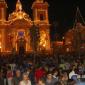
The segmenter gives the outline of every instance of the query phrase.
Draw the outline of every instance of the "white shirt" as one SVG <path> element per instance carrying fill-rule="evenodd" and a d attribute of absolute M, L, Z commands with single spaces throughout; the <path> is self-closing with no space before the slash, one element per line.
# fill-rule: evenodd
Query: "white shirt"
<path fill-rule="evenodd" d="M 71 79 L 73 75 L 78 75 L 74 73 L 76 72 L 72 71 L 69 73 L 69 79 Z"/>
<path fill-rule="evenodd" d="M 27 84 L 24 80 L 20 82 L 20 85 L 31 85 L 31 81 L 29 80 L 28 79 Z"/>

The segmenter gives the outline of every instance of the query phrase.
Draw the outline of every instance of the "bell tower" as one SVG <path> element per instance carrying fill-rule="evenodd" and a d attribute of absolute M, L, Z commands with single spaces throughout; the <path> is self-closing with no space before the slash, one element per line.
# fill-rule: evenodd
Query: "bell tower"
<path fill-rule="evenodd" d="M 49 23 L 48 18 L 48 3 L 46 2 L 43 1 L 45 0 L 37 0 L 33 3 L 32 7 L 33 11 L 34 22 L 43 21 L 47 23 Z"/>
<path fill-rule="evenodd" d="M 6 21 L 6 11 L 7 5 L 5 1 L 6 0 L 0 0 L 0 20 L 4 21 L 5 19 Z"/>
<path fill-rule="evenodd" d="M 50 26 L 48 16 L 48 5 L 49 7 L 48 3 L 43 0 L 35 0 L 35 1 L 32 6 L 33 11 L 34 23 L 36 25 L 38 25 L 39 29 L 39 34 L 40 38 L 39 43 L 38 47 L 39 45 L 39 50 L 42 51 L 50 51 L 51 50 L 50 37 L 50 28 L 49 30 Z"/>

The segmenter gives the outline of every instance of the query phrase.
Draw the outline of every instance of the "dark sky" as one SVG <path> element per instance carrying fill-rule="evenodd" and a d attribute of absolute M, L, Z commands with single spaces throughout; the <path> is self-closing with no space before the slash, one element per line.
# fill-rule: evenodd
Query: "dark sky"
<path fill-rule="evenodd" d="M 70 28 L 72 28 L 74 22 L 76 11 L 76 7 L 78 6 L 79 7 L 83 17 L 85 17 L 85 5 L 84 0 L 44 0 L 47 1 L 49 4 L 49 19 L 51 24 L 53 24 L 54 21 L 56 24 L 57 25 L 53 27 L 51 31 L 52 31 L 52 34 L 58 33 L 58 34 L 62 35 Z M 34 0 L 21 0 L 23 7 L 23 8 L 32 18 L 32 9 L 31 8 L 33 1 L 36 1 Z M 10 13 L 15 9 L 15 5 L 17 0 L 6 0 L 6 1 L 8 5 L 8 13 Z"/>

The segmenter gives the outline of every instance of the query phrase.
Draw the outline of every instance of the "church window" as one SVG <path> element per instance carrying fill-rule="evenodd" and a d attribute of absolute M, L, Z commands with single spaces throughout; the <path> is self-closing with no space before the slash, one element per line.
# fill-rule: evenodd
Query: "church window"
<path fill-rule="evenodd" d="M 19 33 L 18 31 L 18 36 L 24 36 L 24 32 L 20 31 Z"/>
<path fill-rule="evenodd" d="M 44 18 L 43 14 L 40 14 L 40 20 L 44 20 Z"/>

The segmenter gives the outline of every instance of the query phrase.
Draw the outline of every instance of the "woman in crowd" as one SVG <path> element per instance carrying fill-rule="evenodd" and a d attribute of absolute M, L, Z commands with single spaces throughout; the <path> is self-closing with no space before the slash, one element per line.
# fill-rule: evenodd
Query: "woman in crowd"
<path fill-rule="evenodd" d="M 23 77 L 22 82 L 21 80 L 19 85 L 31 85 L 31 81 L 29 80 L 28 75 L 27 73 L 23 73 Z"/>

